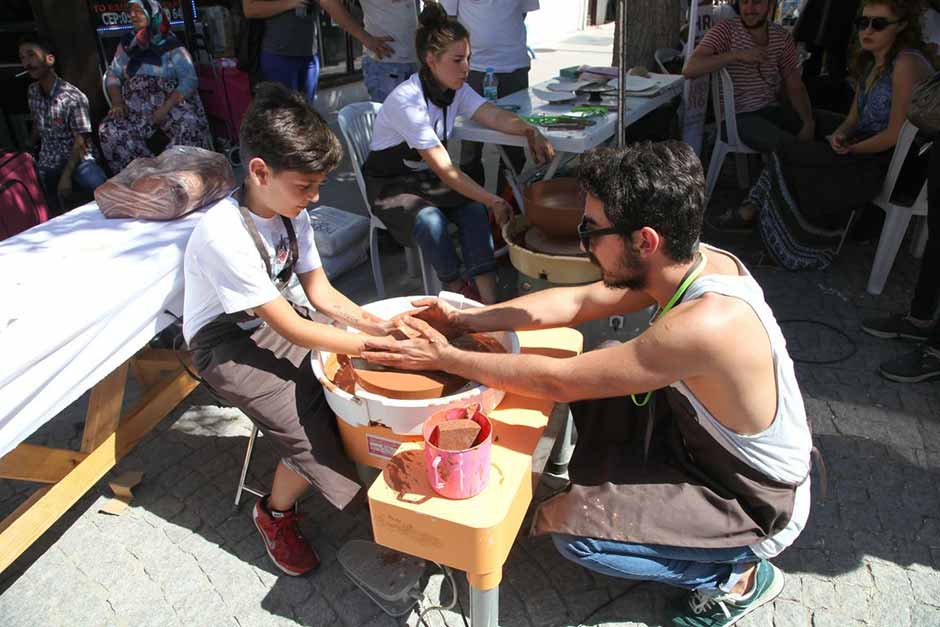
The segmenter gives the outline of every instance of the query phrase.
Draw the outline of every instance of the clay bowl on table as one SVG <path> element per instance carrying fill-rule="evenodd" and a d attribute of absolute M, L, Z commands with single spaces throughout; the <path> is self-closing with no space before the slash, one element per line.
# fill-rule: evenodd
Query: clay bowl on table
<path fill-rule="evenodd" d="M 525 212 L 530 224 L 539 228 L 551 238 L 561 240 L 577 240 L 577 228 L 584 212 L 584 193 L 580 190 L 575 178 L 563 177 L 537 182 L 527 187 L 524 192 Z"/>

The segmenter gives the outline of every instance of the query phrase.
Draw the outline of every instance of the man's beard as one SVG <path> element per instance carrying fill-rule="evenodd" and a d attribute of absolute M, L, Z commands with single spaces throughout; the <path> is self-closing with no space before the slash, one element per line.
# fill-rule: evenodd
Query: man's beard
<path fill-rule="evenodd" d="M 753 25 L 749 25 L 746 21 L 742 19 L 741 22 L 745 29 L 752 30 L 758 30 L 764 28 L 767 24 L 768 19 L 766 15 L 765 17 L 761 18 L 759 22 Z"/>
<path fill-rule="evenodd" d="M 612 289 L 626 289 L 641 290 L 645 288 L 647 284 L 647 277 L 646 266 L 633 251 L 627 248 L 622 259 L 621 269 L 629 273 L 627 276 L 618 277 L 614 278 L 609 275 L 592 252 L 587 253 L 593 263 L 602 269 L 602 279 L 605 286 Z"/>

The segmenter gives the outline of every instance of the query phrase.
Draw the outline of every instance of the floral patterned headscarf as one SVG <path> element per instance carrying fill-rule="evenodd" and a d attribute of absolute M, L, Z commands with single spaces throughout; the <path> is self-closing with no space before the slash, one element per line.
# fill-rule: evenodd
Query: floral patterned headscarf
<path fill-rule="evenodd" d="M 158 0 L 129 0 L 128 5 L 136 4 L 142 9 L 148 18 L 148 22 L 147 26 L 136 33 L 134 38 L 136 46 L 145 49 L 149 47 L 151 43 L 159 47 L 162 44 L 164 39 L 170 31 L 170 21 L 168 16 Z"/>
<path fill-rule="evenodd" d="M 122 44 L 130 59 L 126 70 L 129 76 L 134 76 L 142 65 L 151 65 L 160 66 L 163 61 L 162 57 L 165 53 L 182 45 L 171 31 L 169 17 L 158 0 L 129 0 L 128 5 L 135 4 L 142 8 L 148 18 L 148 23 L 146 27 L 135 33 L 128 33 L 122 40 Z"/>

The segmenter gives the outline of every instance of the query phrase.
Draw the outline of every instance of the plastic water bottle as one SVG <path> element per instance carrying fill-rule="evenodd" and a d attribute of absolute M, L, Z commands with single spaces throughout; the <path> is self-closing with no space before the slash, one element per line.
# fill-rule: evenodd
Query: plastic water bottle
<path fill-rule="evenodd" d="M 494 68 L 488 67 L 486 70 L 486 74 L 483 81 L 483 97 L 489 101 L 494 102 L 498 99 L 498 79 L 496 78 Z"/>

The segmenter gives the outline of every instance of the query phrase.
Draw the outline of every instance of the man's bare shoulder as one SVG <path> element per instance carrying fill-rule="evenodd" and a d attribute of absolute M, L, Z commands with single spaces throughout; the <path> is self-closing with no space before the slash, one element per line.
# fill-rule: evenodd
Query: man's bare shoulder
<path fill-rule="evenodd" d="M 718 344 L 725 345 L 730 342 L 737 343 L 752 324 L 759 321 L 750 305 L 738 298 L 714 292 L 710 292 L 679 306 L 663 321 L 682 338 L 693 341 L 696 345 L 705 348 Z"/>

